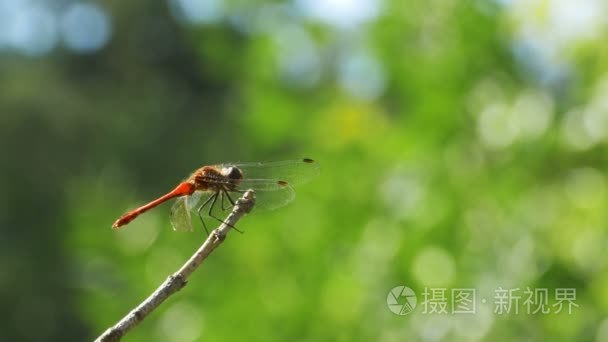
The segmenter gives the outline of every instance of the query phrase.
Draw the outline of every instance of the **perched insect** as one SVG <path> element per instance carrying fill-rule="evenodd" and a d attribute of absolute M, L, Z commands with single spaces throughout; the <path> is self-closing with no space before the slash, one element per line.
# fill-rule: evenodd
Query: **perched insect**
<path fill-rule="evenodd" d="M 319 174 L 319 165 L 312 159 L 305 158 L 300 160 L 260 163 L 227 163 L 201 167 L 172 191 L 149 203 L 126 213 L 113 224 L 112 228 L 117 229 L 129 223 L 141 214 L 173 198 L 178 198 L 171 210 L 171 222 L 174 230 L 192 230 L 191 212 L 196 212 L 200 219 L 204 228 L 208 232 L 203 216 L 206 215 L 223 223 L 223 220 L 214 215 L 214 209 L 219 200 L 223 212 L 235 204 L 231 194 L 242 193 L 249 189 L 253 189 L 256 194 L 256 202 L 255 211 L 279 208 L 291 202 L 296 196 L 292 186 L 309 180 Z"/>

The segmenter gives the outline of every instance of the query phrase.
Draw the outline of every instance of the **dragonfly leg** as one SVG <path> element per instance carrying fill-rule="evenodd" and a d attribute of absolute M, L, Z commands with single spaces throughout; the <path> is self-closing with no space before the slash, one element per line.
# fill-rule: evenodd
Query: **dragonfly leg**
<path fill-rule="evenodd" d="M 222 190 L 221 194 L 220 195 L 222 199 L 221 201 L 222 205 L 222 211 L 224 211 L 235 206 L 235 202 L 232 199 L 227 191 L 228 190 Z M 224 198 L 226 197 L 230 203 L 230 206 L 226 207 L 224 205 Z"/>
<path fill-rule="evenodd" d="M 232 225 L 227 223 L 223 220 L 213 215 L 213 209 L 215 205 L 217 198 L 218 194 L 222 193 L 221 192 L 217 192 L 217 193 L 213 195 L 213 200 L 210 205 L 208 213 L 209 217 L 213 218 L 216 220 L 229 226 L 238 232 L 242 234 L 243 232 Z"/>
<path fill-rule="evenodd" d="M 224 192 L 225 194 L 232 206 L 235 206 L 235 202 L 232 199 L 229 194 L 225 189 Z"/>
<path fill-rule="evenodd" d="M 224 211 L 229 208 L 227 208 L 225 206 L 225 200 L 224 202 L 225 198 L 224 195 L 225 191 L 221 191 L 220 195 L 221 199 L 221 207 L 222 211 Z"/>
<path fill-rule="evenodd" d="M 209 233 L 207 227 L 201 214 L 201 211 L 212 199 L 215 203 L 215 198 L 217 197 L 217 193 L 216 193 L 211 196 L 197 209 L 197 213 L 201 222 L 202 223 L 204 228 L 207 235 L 209 235 Z"/>

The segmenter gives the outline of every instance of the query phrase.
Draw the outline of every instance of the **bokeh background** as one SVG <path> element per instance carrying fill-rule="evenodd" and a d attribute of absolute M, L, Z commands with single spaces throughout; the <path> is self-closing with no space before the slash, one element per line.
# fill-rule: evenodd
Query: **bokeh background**
<path fill-rule="evenodd" d="M 276 1 L 187 0 L 149 1 L 0 0 L 0 241 L 1 341 L 90 341 L 146 297 L 196 249 L 204 239 L 202 229 L 190 234 L 171 231 L 168 204 L 145 214 L 120 232 L 109 227 L 120 214 L 169 190 L 198 166 L 221 161 L 264 161 L 311 157 L 321 163 L 321 176 L 299 188 L 296 202 L 278 211 L 247 215 L 238 225 L 246 234 L 232 234 L 192 277 L 190 283 L 124 339 L 130 341 L 280 340 L 479 341 L 546 340 L 608 341 L 607 195 L 608 133 L 608 3 L 602 0 L 409 0 L 302 0 Z M 519 314 L 494 314 L 494 290 L 498 288 L 548 288 L 552 305 L 556 288 L 576 288 L 576 307 L 572 313 L 526 314 L 521 302 Z M 424 288 L 476 288 L 477 314 L 422 314 L 420 304 Z M 402 284 L 418 293 L 419 307 L 410 315 L 396 316 L 387 307 L 387 293 Z"/>

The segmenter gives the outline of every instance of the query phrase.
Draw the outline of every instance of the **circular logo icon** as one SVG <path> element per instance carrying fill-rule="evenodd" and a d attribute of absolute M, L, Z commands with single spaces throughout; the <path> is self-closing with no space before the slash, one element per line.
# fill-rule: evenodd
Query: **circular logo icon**
<path fill-rule="evenodd" d="M 389 309 L 394 313 L 400 315 L 407 315 L 415 309 L 417 303 L 417 299 L 416 295 L 413 290 L 408 287 L 404 286 L 397 286 L 390 290 L 387 296 L 387 304 Z"/>

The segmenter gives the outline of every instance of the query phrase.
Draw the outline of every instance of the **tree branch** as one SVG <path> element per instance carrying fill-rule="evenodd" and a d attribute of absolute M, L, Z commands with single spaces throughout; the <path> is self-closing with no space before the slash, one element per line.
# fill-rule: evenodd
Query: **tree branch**
<path fill-rule="evenodd" d="M 240 218 L 245 214 L 250 212 L 254 206 L 255 196 L 253 190 L 248 190 L 237 202 L 232 211 L 220 226 L 212 232 L 203 244 L 183 266 L 176 272 L 165 280 L 150 296 L 112 327 L 108 329 L 94 341 L 98 342 L 119 341 L 129 330 L 136 326 L 142 321 L 165 300 L 170 296 L 183 288 L 187 283 L 188 277 L 194 272 L 213 250 L 219 246 L 224 240 L 229 230 L 234 227 Z"/>

